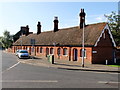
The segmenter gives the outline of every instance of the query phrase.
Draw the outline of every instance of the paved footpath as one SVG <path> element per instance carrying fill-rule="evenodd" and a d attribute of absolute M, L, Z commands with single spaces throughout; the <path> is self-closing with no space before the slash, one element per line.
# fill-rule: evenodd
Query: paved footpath
<path fill-rule="evenodd" d="M 36 57 L 32 59 L 18 59 L 19 62 L 33 65 L 40 66 L 48 67 L 52 67 L 60 69 L 75 70 L 90 71 L 105 72 L 109 72 L 120 73 L 120 69 L 117 67 L 113 67 L 105 65 L 95 64 L 85 64 L 84 68 L 80 66 L 82 65 L 77 62 L 70 61 L 64 60 L 60 60 L 56 59 L 54 60 L 54 64 L 52 64 L 49 62 L 48 62 L 47 58 L 44 58 Z"/>

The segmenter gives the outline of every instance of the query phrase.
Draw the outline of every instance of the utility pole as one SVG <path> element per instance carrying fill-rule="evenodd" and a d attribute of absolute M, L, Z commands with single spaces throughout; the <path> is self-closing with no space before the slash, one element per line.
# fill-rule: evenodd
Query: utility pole
<path fill-rule="evenodd" d="M 56 42 L 53 43 L 54 47 L 54 53 L 53 51 L 55 57 L 55 48 Z"/>
<path fill-rule="evenodd" d="M 83 24 L 83 33 L 82 37 L 83 35 L 82 46 L 82 67 L 84 67 L 84 22 Z M 82 17 L 83 19 L 84 21 L 84 17 Z"/>
<path fill-rule="evenodd" d="M 83 8 L 82 10 L 81 8 L 81 11 L 79 15 L 80 17 L 80 29 L 83 29 L 82 38 L 82 67 L 84 67 L 84 58 L 85 54 L 84 43 L 84 34 L 85 22 L 85 15 L 86 15 Z"/>
<path fill-rule="evenodd" d="M 35 52 L 36 54 L 35 49 L 35 39 L 31 39 L 30 42 L 32 46 L 32 55 L 35 56 Z M 32 59 L 34 58 L 33 56 Z"/>
<path fill-rule="evenodd" d="M 21 31 L 21 37 L 20 35 L 21 39 L 21 50 L 22 48 L 22 41 L 23 31 Z"/>

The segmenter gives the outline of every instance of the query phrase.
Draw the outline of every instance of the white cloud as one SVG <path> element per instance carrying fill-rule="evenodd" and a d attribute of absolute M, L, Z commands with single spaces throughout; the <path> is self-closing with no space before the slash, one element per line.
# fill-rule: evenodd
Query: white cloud
<path fill-rule="evenodd" d="M 91 15 L 86 18 L 86 23 L 89 24 L 102 22 L 107 22 L 107 20 L 104 15 L 105 14 L 102 14 L 98 15 Z"/>
<path fill-rule="evenodd" d="M 102 22 L 106 22 L 107 20 L 104 15 L 100 15 L 102 16 L 99 16 L 95 18 L 97 20 L 95 21 Z"/>

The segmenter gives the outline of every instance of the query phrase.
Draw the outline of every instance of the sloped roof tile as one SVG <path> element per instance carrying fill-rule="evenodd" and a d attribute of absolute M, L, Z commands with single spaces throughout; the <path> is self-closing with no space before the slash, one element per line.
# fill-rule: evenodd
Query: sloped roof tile
<path fill-rule="evenodd" d="M 23 36 L 16 41 L 13 45 L 21 45 L 21 41 L 22 41 L 22 45 L 31 45 L 30 41 L 31 39 L 35 39 L 35 45 L 53 45 L 53 43 L 55 43 L 61 45 L 82 45 L 82 35 L 83 29 L 80 29 L 79 26 L 76 26 L 74 27 L 59 29 L 57 32 L 52 31 L 42 32 L 41 33 L 37 35 L 38 34 L 30 34 L 27 36 Z M 103 22 L 104 23 L 98 23 L 94 24 L 86 25 L 85 30 L 85 45 L 94 45 L 97 40 L 99 37 L 102 31 L 107 23 Z"/>

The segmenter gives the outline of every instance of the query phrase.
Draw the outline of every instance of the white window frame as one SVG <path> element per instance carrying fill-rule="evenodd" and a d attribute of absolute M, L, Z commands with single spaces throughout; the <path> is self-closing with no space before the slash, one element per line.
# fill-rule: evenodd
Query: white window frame
<path fill-rule="evenodd" d="M 88 57 L 87 56 L 87 51 L 88 50 L 84 49 L 85 54 L 84 52 L 84 58 Z M 82 59 L 82 49 L 80 49 L 80 56 Z"/>
<path fill-rule="evenodd" d="M 61 54 L 61 48 L 58 48 L 57 51 L 57 55 L 60 56 Z"/>
<path fill-rule="evenodd" d="M 68 56 L 68 52 L 67 48 L 63 48 L 63 54 L 64 56 Z"/>
<path fill-rule="evenodd" d="M 43 53 L 43 48 L 41 46 L 39 51 L 41 52 L 39 53 Z"/>
<path fill-rule="evenodd" d="M 39 53 L 39 47 L 37 47 L 36 50 L 37 53 Z"/>
<path fill-rule="evenodd" d="M 54 48 L 50 48 L 50 54 L 52 54 L 53 56 L 54 52 Z"/>

